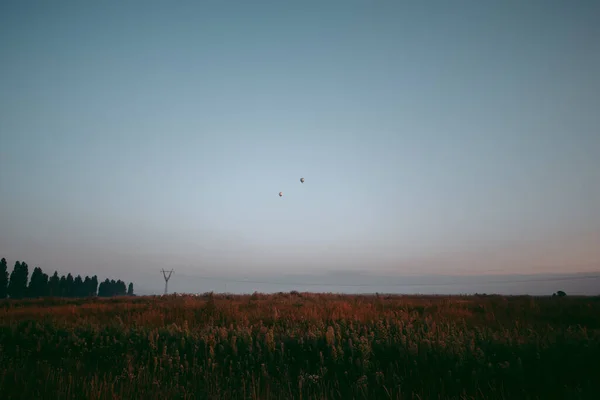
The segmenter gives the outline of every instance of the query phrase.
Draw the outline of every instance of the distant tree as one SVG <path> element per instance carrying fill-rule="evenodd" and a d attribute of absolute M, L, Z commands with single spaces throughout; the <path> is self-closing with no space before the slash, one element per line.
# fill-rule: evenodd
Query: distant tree
<path fill-rule="evenodd" d="M 73 297 L 84 297 L 85 295 L 85 289 L 83 283 L 83 281 L 80 275 L 76 275 L 78 276 L 74 279 L 73 290 Z"/>
<path fill-rule="evenodd" d="M 57 297 L 61 295 L 60 290 L 60 279 L 56 270 L 55 272 L 49 280 L 48 283 L 48 295 Z"/>
<path fill-rule="evenodd" d="M 82 288 L 83 296 L 87 297 L 90 296 L 90 286 L 91 278 L 90 280 L 89 276 L 85 276 L 85 278 L 83 281 L 83 286 Z"/>
<path fill-rule="evenodd" d="M 127 286 L 123 280 L 105 279 L 100 285 L 96 274 L 92 277 L 78 275 L 74 278 L 71 273 L 59 277 L 57 270 L 50 278 L 39 266 L 33 269 L 30 280 L 28 265 L 24 262 L 16 261 L 12 273 L 8 273 L 6 259 L 2 258 L 0 262 L 0 298 L 9 297 L 15 299 L 29 297 L 36 298 L 49 296 L 60 297 L 81 297 L 98 296 L 103 297 L 133 295 L 133 281 Z"/>
<path fill-rule="evenodd" d="M 557 291 L 557 293 L 556 293 L 558 297 L 565 297 L 566 295 L 567 294 L 563 291 Z"/>
<path fill-rule="evenodd" d="M 116 282 L 115 291 L 115 295 L 118 296 L 125 296 L 127 291 L 127 287 L 125 283 L 121 280 L 119 280 Z"/>
<path fill-rule="evenodd" d="M 68 273 L 66 280 L 66 290 L 65 297 L 74 297 L 74 279 L 71 273 Z"/>
<path fill-rule="evenodd" d="M 5 258 L 0 259 L 0 299 L 5 299 L 8 295 L 8 288 L 9 276 L 7 266 L 7 262 Z"/>
<path fill-rule="evenodd" d="M 49 292 L 49 278 L 47 274 L 46 273 L 42 273 L 42 276 L 40 280 L 41 296 L 44 297 L 48 296 Z"/>
<path fill-rule="evenodd" d="M 67 281 L 65 276 L 64 275 L 60 277 L 59 284 L 59 291 L 58 296 L 61 297 L 67 297 Z"/>
<path fill-rule="evenodd" d="M 98 296 L 100 297 L 123 296 L 127 294 L 127 287 L 124 281 L 118 280 L 117 281 L 107 279 L 100 284 L 98 290 Z"/>
<path fill-rule="evenodd" d="M 31 278 L 29 283 L 28 292 L 28 297 L 36 298 L 45 296 L 47 291 L 48 279 L 47 275 L 43 273 L 40 267 L 35 267 L 32 273 Z"/>
<path fill-rule="evenodd" d="M 21 263 L 16 260 L 14 268 L 10 276 L 8 287 L 8 295 L 14 299 L 18 299 L 26 297 L 27 292 L 28 272 L 28 266 L 25 262 Z"/>
<path fill-rule="evenodd" d="M 98 279 L 96 275 L 95 275 L 91 278 L 90 285 L 89 292 L 88 292 L 90 296 L 95 296 L 97 295 L 98 287 Z"/>
<path fill-rule="evenodd" d="M 39 267 L 35 267 L 31 275 L 30 281 L 28 287 L 28 297 L 34 297 L 32 298 L 38 297 L 37 293 L 38 289 L 38 285 L 39 277 L 42 273 L 41 269 Z"/>
<path fill-rule="evenodd" d="M 106 281 L 101 282 L 99 286 L 98 292 L 98 296 L 101 297 L 108 297 L 112 296 L 110 289 L 111 285 L 111 282 L 107 279 L 104 280 Z"/>

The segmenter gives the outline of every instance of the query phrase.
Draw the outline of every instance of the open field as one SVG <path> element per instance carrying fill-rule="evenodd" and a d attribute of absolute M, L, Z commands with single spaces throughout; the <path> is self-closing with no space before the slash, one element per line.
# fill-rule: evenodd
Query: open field
<path fill-rule="evenodd" d="M 327 294 L 286 293 L 271 295 L 234 296 L 222 295 L 149 297 L 98 299 L 57 299 L 0 301 L 0 391 L 2 399 L 203 399 L 207 398 L 274 399 L 349 399 L 353 398 L 402 399 L 474 398 L 481 399 L 593 399 L 600 393 L 600 298 L 550 298 L 483 296 L 466 297 L 422 296 L 358 296 Z"/>

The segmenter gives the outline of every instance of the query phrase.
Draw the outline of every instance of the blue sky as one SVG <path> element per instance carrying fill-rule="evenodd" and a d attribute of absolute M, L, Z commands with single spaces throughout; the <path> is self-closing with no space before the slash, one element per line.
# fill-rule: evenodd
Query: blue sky
<path fill-rule="evenodd" d="M 138 282 L 164 266 L 192 276 L 267 277 L 348 271 L 393 275 L 564 273 L 600 271 L 600 54 L 598 50 L 600 6 L 595 1 L 457 2 L 344 1 L 160 2 L 3 1 L 0 8 L 0 254 L 10 260 L 21 259 L 49 270 L 127 277 Z"/>

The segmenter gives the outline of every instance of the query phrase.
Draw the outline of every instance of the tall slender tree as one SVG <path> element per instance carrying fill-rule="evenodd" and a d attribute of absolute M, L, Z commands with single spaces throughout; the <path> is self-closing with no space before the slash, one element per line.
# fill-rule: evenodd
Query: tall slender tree
<path fill-rule="evenodd" d="M 83 296 L 87 297 L 90 296 L 90 290 L 91 280 L 89 276 L 85 276 L 85 278 L 83 282 L 83 285 L 82 290 Z"/>
<path fill-rule="evenodd" d="M 92 296 L 97 296 L 98 288 L 98 279 L 96 275 L 94 275 L 91 279 L 89 295 Z"/>
<path fill-rule="evenodd" d="M 5 258 L 0 259 L 0 299 L 5 299 L 8 295 L 8 287 L 9 277 L 7 265 L 7 262 Z"/>
<path fill-rule="evenodd" d="M 71 273 L 68 273 L 66 280 L 66 292 L 65 297 L 74 297 L 74 279 Z"/>
<path fill-rule="evenodd" d="M 121 279 L 117 280 L 115 290 L 116 291 L 115 295 L 118 296 L 122 296 L 126 295 L 127 289 L 125 282 L 124 283 Z"/>
<path fill-rule="evenodd" d="M 56 270 L 55 272 L 49 280 L 48 285 L 48 295 L 50 296 L 59 297 L 60 295 L 60 279 Z"/>
<path fill-rule="evenodd" d="M 8 288 L 8 295 L 13 299 L 18 299 L 26 297 L 27 292 L 28 272 L 28 266 L 24 261 L 23 263 L 16 261 L 12 272 L 10 276 Z"/>
<path fill-rule="evenodd" d="M 83 285 L 83 281 L 80 275 L 76 275 L 78 276 L 74 279 L 73 288 L 73 296 L 76 297 L 81 297 L 85 296 L 85 289 Z"/>
<path fill-rule="evenodd" d="M 48 274 L 44 273 L 43 272 L 41 279 L 41 286 L 42 290 L 41 292 L 41 296 L 45 297 L 48 296 L 49 292 L 49 278 Z"/>
<path fill-rule="evenodd" d="M 128 286 L 127 295 L 132 296 L 134 295 L 133 287 L 133 283 L 131 281 Z"/>
<path fill-rule="evenodd" d="M 108 278 L 104 280 L 106 281 L 101 282 L 99 286 L 98 292 L 98 296 L 101 297 L 108 297 L 112 296 L 112 294 L 110 290 L 111 284 L 111 283 L 108 279 Z"/>
<path fill-rule="evenodd" d="M 45 296 L 47 291 L 48 278 L 46 274 L 44 274 L 40 267 L 35 267 L 32 273 L 31 278 L 28 289 L 28 297 L 36 298 Z"/>
<path fill-rule="evenodd" d="M 67 283 L 66 278 L 64 275 L 60 277 L 59 284 L 59 296 L 62 297 L 67 297 Z"/>

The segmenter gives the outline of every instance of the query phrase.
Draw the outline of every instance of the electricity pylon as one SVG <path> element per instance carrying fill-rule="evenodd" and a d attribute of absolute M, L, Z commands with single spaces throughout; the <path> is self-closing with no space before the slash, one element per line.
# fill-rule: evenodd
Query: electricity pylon
<path fill-rule="evenodd" d="M 169 271 L 165 271 L 164 269 L 160 271 L 164 274 L 163 275 L 165 280 L 165 289 L 164 294 L 167 295 L 168 283 L 169 280 L 173 271 L 174 270 Z"/>

